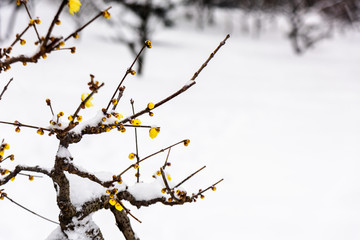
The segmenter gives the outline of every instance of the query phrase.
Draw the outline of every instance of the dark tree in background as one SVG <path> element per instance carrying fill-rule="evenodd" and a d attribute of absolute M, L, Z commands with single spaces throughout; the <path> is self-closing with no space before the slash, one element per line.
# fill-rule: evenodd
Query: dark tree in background
<path fill-rule="evenodd" d="M 107 3 L 113 5 L 118 4 L 125 8 L 125 11 L 130 11 L 137 19 L 136 23 L 132 22 L 126 25 L 130 25 L 132 30 L 135 34 L 131 38 L 127 39 L 119 35 L 119 40 L 127 45 L 135 57 L 137 54 L 137 50 L 146 40 L 152 38 L 151 34 L 153 30 L 151 23 L 153 18 L 155 18 L 161 22 L 166 26 L 171 26 L 172 22 L 168 15 L 168 14 L 173 7 L 173 4 L 169 1 L 164 0 L 162 3 L 158 4 L 151 0 L 138 1 L 130 0 L 103 0 Z M 144 59 L 145 55 L 141 55 L 138 60 L 138 73 L 141 74 L 143 69 Z M 121 25 L 118 27 L 122 27 Z"/>
<path fill-rule="evenodd" d="M 243 30 L 243 34 L 251 31 L 255 36 L 259 36 L 269 22 L 276 24 L 279 16 L 284 17 L 288 24 L 287 36 L 295 53 L 302 54 L 322 40 L 331 36 L 334 30 L 356 29 L 360 19 L 360 0 L 144 0 L 140 1 L 134 0 L 89 0 L 83 3 L 83 10 L 87 12 L 98 12 L 105 4 L 110 5 L 119 10 L 108 22 L 116 34 L 112 39 L 126 45 L 131 52 L 135 56 L 139 47 L 143 45 L 144 41 L 153 37 L 155 31 L 158 26 L 174 27 L 176 22 L 186 19 L 196 27 L 204 28 L 209 25 L 220 24 L 214 13 L 218 11 L 228 11 L 242 16 L 238 23 Z M 19 11 L 17 7 L 13 7 L 12 14 L 14 21 L 10 21 L 7 27 L 0 23 L 0 41 L 9 38 L 13 33 L 12 29 L 16 19 L 16 15 Z M 141 74 L 145 60 L 145 55 L 141 55 L 135 69 Z M 80 15 L 73 18 L 80 27 L 85 20 Z M 1 0 L 0 5 L 0 14 L 3 6 L 10 4 L 12 0 Z M 38 1 L 31 0 L 29 4 L 35 5 Z M 308 21 L 315 17 L 318 21 Z M 252 23 L 250 27 L 248 24 L 250 19 Z M 223 19 L 228 16 L 223 14 Z"/>

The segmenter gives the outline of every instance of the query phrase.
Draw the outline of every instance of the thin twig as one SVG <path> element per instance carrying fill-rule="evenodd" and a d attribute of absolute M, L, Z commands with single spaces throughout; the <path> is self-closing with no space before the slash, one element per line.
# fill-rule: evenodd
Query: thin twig
<path fill-rule="evenodd" d="M 52 21 L 49 27 L 48 31 L 44 40 L 40 48 L 41 49 L 46 49 L 47 42 L 49 39 L 53 29 L 55 25 L 58 20 L 59 16 L 63 9 L 66 5 L 68 2 L 68 0 L 63 0 L 60 5 L 57 12 Z"/>
<path fill-rule="evenodd" d="M 173 190 L 175 188 L 177 188 L 192 177 L 199 172 L 205 168 L 207 167 L 205 166 L 203 166 L 203 167 L 193 173 L 186 178 L 174 187 L 173 186 Z"/>
<path fill-rule="evenodd" d="M 31 21 L 32 17 L 28 8 L 26 2 L 22 2 L 25 8 L 30 19 Z M 35 24 L 32 24 L 33 27 L 35 31 L 38 38 L 40 44 L 41 40 Z"/>
<path fill-rule="evenodd" d="M 30 27 L 29 24 L 23 31 L 20 35 L 16 35 L 16 39 L 14 41 L 10 46 L 11 47 L 13 47 L 20 39 Z"/>
<path fill-rule="evenodd" d="M 59 225 L 59 223 L 49 219 L 36 213 L 20 204 L 9 197 L 5 194 L 2 195 L 13 203 L 29 212 L 41 218 L 43 218 L 43 219 L 53 223 Z"/>
<path fill-rule="evenodd" d="M 31 125 L 23 124 L 19 122 L 12 122 L 0 121 L 0 124 L 5 124 L 12 125 L 20 127 L 26 127 L 36 129 L 41 129 L 46 131 L 50 131 L 50 132 L 53 130 L 46 128 L 40 127 Z"/>
<path fill-rule="evenodd" d="M 136 177 L 137 177 L 137 183 L 139 183 L 140 172 L 139 159 L 138 141 L 137 133 L 137 129 L 135 126 L 134 130 L 135 134 L 135 138 L 136 152 L 137 165 L 138 165 Z M 132 98 L 130 101 L 132 108 L 133 115 L 135 113 L 134 106 L 134 101 Z"/>
<path fill-rule="evenodd" d="M 131 213 L 130 210 L 125 207 L 121 201 L 118 201 L 119 203 L 126 212 L 128 214 L 132 217 L 137 221 L 140 223 L 143 223 Z"/>
<path fill-rule="evenodd" d="M 107 112 L 118 90 L 119 91 L 120 89 L 122 84 L 126 78 L 129 73 L 131 72 L 132 68 L 138 59 L 145 48 L 146 46 L 145 42 L 143 46 L 141 49 L 130 66 L 125 73 L 117 88 L 116 87 L 115 91 L 112 96 L 106 108 L 106 112 Z M 116 106 L 118 104 L 117 102 Z"/>
<path fill-rule="evenodd" d="M 7 84 L 5 86 L 1 94 L 0 95 L 0 100 L 1 100 L 3 95 L 7 89 L 9 85 L 13 80 L 13 78 L 11 78 Z"/>
<path fill-rule="evenodd" d="M 167 156 L 165 162 L 163 166 L 164 171 L 167 165 L 168 159 L 170 154 L 171 148 L 169 148 Z"/>
<path fill-rule="evenodd" d="M 193 199 L 205 192 L 209 190 L 210 189 L 211 189 L 216 185 L 223 181 L 225 179 L 222 179 L 220 180 L 207 188 L 205 190 L 199 191 L 200 192 L 196 194 L 191 197 L 191 199 Z"/>
<path fill-rule="evenodd" d="M 170 146 L 160 150 L 143 158 L 144 159 L 139 160 L 138 164 L 153 156 L 154 156 L 162 152 L 164 152 L 164 151 L 177 145 L 184 142 L 184 141 L 185 140 L 181 141 Z M 136 164 L 133 164 L 131 165 L 118 175 L 119 177 L 121 176 L 134 166 Z"/>
<path fill-rule="evenodd" d="M 106 9 L 107 10 L 102 11 L 99 13 L 85 24 L 76 30 L 74 32 L 64 39 L 64 43 L 65 42 L 73 36 L 75 35 L 73 34 L 79 33 L 81 31 L 90 24 L 94 21 L 101 16 L 102 16 L 104 11 L 107 11 L 112 8 L 111 6 Z"/>

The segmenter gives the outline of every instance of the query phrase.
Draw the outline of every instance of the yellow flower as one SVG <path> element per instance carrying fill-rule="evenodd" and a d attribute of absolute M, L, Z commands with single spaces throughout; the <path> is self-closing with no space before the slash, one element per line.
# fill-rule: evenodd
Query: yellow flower
<path fill-rule="evenodd" d="M 122 211 L 123 209 L 123 208 L 120 203 L 117 203 L 116 202 L 115 207 L 118 211 Z"/>
<path fill-rule="evenodd" d="M 109 204 L 113 206 L 118 203 L 116 201 L 116 200 L 112 198 L 109 200 Z"/>
<path fill-rule="evenodd" d="M 155 107 L 154 103 L 150 102 L 151 103 L 148 103 L 147 107 L 149 108 L 147 109 L 151 109 L 150 110 L 154 108 Z"/>
<path fill-rule="evenodd" d="M 148 48 L 151 48 L 152 46 L 152 44 L 150 40 L 148 40 L 145 42 L 145 46 Z"/>
<path fill-rule="evenodd" d="M 29 180 L 32 181 L 34 180 L 34 176 L 29 176 Z"/>
<path fill-rule="evenodd" d="M 131 124 L 136 126 L 141 125 L 141 121 L 138 119 L 133 119 L 132 121 L 131 119 Z"/>
<path fill-rule="evenodd" d="M 110 14 L 106 9 L 103 13 L 103 16 L 108 19 L 112 16 Z"/>
<path fill-rule="evenodd" d="M 4 149 L 8 150 L 10 147 L 11 146 L 7 143 L 4 144 Z"/>
<path fill-rule="evenodd" d="M 15 179 L 15 177 L 13 177 L 9 180 L 14 181 Z"/>
<path fill-rule="evenodd" d="M 188 146 L 190 142 L 190 141 L 191 140 L 187 139 L 185 140 L 184 141 L 184 146 Z"/>
<path fill-rule="evenodd" d="M 89 99 L 85 102 L 85 106 L 88 107 L 94 106 L 93 105 L 91 102 L 91 101 L 93 98 L 94 97 L 90 97 L 90 99 Z M 81 100 L 84 101 L 89 95 L 90 94 L 84 93 L 81 95 Z"/>
<path fill-rule="evenodd" d="M 80 0 L 69 0 L 68 5 L 69 9 L 69 13 L 72 15 L 80 10 L 81 3 Z"/>
<path fill-rule="evenodd" d="M 130 159 L 134 159 L 135 158 L 135 154 L 134 153 L 130 153 L 128 157 Z"/>
<path fill-rule="evenodd" d="M 117 112 L 114 116 L 118 119 L 121 120 L 119 119 L 123 118 L 123 115 L 118 113 Z"/>
<path fill-rule="evenodd" d="M 160 129 L 158 128 L 151 128 L 149 131 L 149 135 L 153 140 L 156 136 L 157 138 L 157 136 L 160 131 Z"/>
<path fill-rule="evenodd" d="M 171 181 L 171 177 L 169 173 L 167 176 L 168 181 Z"/>
<path fill-rule="evenodd" d="M 44 135 L 44 133 L 43 129 L 39 128 L 37 131 L 38 134 L 40 135 Z"/>
<path fill-rule="evenodd" d="M 135 169 L 138 169 L 139 167 L 138 163 L 137 165 L 136 163 L 134 166 Z"/>

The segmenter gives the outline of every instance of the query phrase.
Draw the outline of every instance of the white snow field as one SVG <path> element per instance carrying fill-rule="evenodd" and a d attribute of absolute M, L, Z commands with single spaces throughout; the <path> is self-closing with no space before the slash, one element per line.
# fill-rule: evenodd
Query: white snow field
<path fill-rule="evenodd" d="M 166 239 L 177 240 L 183 239 L 304 240 L 360 240 L 360 146 L 360 33 L 349 32 L 321 42 L 302 56 L 294 56 L 282 29 L 275 28 L 258 38 L 253 38 L 234 30 L 230 39 L 198 77 L 197 84 L 165 105 L 154 111 L 154 117 L 141 117 L 142 123 L 161 126 L 161 131 L 156 139 L 150 139 L 147 130 L 139 129 L 139 154 L 144 156 L 188 137 L 192 141 L 188 147 L 180 145 L 172 149 L 169 160 L 173 165 L 168 169 L 175 184 L 202 166 L 208 167 L 182 186 L 189 192 L 197 192 L 224 178 L 215 192 L 209 191 L 195 203 L 171 207 L 159 204 L 137 209 L 123 202 L 142 223 L 131 220 L 134 230 L 141 239 L 152 240 Z M 72 40 L 66 45 L 78 47 L 75 55 L 65 51 L 54 52 L 37 64 L 15 64 L 10 71 L 0 74 L 0 90 L 12 76 L 13 80 L 0 103 L 0 121 L 14 121 L 46 127 L 52 116 L 44 101 L 50 97 L 55 112 L 63 111 L 67 116 L 73 113 L 80 102 L 81 93 L 88 92 L 87 84 L 90 74 L 105 85 L 93 99 L 94 107 L 81 111 L 84 121 L 90 119 L 106 104 L 133 58 L 126 47 L 108 40 L 114 30 L 100 22 L 86 28 L 79 41 Z M 143 76 L 130 76 L 125 80 L 126 91 L 118 110 L 125 116 L 131 114 L 130 98 L 135 99 L 135 109 L 143 109 L 148 102 L 157 102 L 183 87 L 227 33 L 225 28 L 218 27 L 202 30 L 181 23 L 179 28 L 169 29 L 157 28 L 152 41 L 154 47 L 146 50 L 146 61 Z M 105 178 L 119 173 L 132 163 L 126 156 L 135 150 L 134 131 L 129 128 L 125 134 L 115 131 L 97 136 L 85 136 L 80 143 L 68 147 L 75 164 L 92 172 L 98 172 Z M 16 164 L 37 165 L 51 168 L 58 149 L 57 137 L 39 136 L 34 129 L 22 128 L 20 133 L 15 133 L 13 126 L 0 125 L 0 137 L 11 145 L 9 152 L 15 154 L 15 162 L 5 162 L 0 166 L 12 169 Z M 0 238 L 8 240 L 33 240 L 46 239 L 57 226 L 33 215 L 5 199 L 0 204 Z M 51 181 L 45 177 L 30 182 L 26 177 L 19 177 L 3 187 L 8 196 L 43 216 L 57 221 L 56 193 Z M 146 185 L 165 160 L 166 152 L 144 162 L 142 166 L 143 186 L 133 186 L 132 190 L 145 198 L 152 193 Z M 72 197 L 76 203 L 97 196 L 103 189 L 78 177 L 72 177 Z M 110 212 L 100 211 L 92 216 L 107 240 L 123 239 Z M 38 6 L 35 13 L 43 20 L 41 26 L 45 31 L 52 8 L 45 12 Z M 76 26 L 64 17 L 62 25 L 57 28 L 57 32 L 70 33 Z M 134 170 L 124 175 L 124 182 L 130 186 L 135 183 Z M 18 20 L 17 26 L 20 32 L 26 21 Z M 31 35 L 26 46 L 17 48 L 32 48 Z M 3 20 L 7 13 L 1 12 Z"/>

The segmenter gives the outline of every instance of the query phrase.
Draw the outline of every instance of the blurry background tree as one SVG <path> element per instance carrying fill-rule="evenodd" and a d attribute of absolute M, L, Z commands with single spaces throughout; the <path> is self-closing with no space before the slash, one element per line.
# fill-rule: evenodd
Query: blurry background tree
<path fill-rule="evenodd" d="M 136 50 L 147 39 L 152 38 L 155 31 L 159 26 L 174 27 L 182 19 L 186 19 L 195 27 L 204 28 L 208 26 L 224 23 L 216 17 L 216 11 L 225 11 L 242 17 L 233 25 L 238 25 L 242 30 L 242 34 L 250 33 L 254 36 L 258 36 L 270 25 L 275 25 L 280 21 L 285 20 L 287 27 L 287 36 L 295 53 L 300 55 L 320 41 L 331 36 L 334 31 L 348 29 L 356 29 L 360 18 L 360 0 L 354 0 L 256 0 L 252 1 L 246 0 L 146 0 L 142 1 L 130 0 L 106 0 L 98 1 L 90 0 L 83 3 L 83 10 L 89 13 L 98 11 L 106 4 L 111 4 L 117 12 L 115 17 L 108 22 L 116 31 L 116 35 L 110 39 L 126 45 L 135 57 Z M 8 38 L 14 23 L 12 20 L 8 26 L 1 26 L 0 33 L 0 40 Z M 141 75 L 146 55 L 141 55 L 137 64 L 137 70 Z M 86 20 L 79 16 L 73 19 L 80 25 Z M 12 1 L 5 0 L 0 2 L 0 7 Z M 15 6 L 11 16 L 15 16 L 18 11 Z M 31 2 L 36 5 L 36 0 Z"/>

